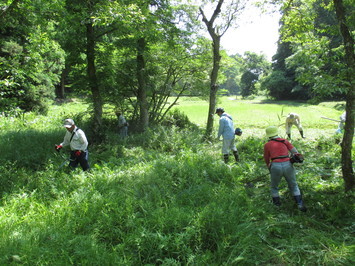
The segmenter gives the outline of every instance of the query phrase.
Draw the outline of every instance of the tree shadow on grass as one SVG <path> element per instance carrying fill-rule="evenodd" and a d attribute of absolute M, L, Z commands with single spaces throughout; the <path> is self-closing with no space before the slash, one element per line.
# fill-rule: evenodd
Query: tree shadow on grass
<path fill-rule="evenodd" d="M 266 99 L 262 100 L 258 101 L 260 102 L 255 102 L 255 104 L 273 104 L 278 105 L 291 106 L 300 107 L 305 106 L 309 106 L 310 104 L 308 102 L 304 101 L 286 100 L 282 100 L 278 101 L 269 99 Z"/>

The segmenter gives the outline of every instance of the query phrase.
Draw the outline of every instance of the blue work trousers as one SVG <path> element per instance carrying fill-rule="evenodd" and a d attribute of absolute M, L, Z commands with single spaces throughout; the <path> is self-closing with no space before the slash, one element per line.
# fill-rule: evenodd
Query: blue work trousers
<path fill-rule="evenodd" d="M 76 156 L 75 151 L 71 151 L 70 157 L 70 161 L 69 166 L 73 169 L 75 169 L 78 165 L 79 163 L 82 168 L 84 172 L 90 168 L 88 161 L 88 151 L 82 152 L 81 152 L 80 156 Z"/>
<path fill-rule="evenodd" d="M 285 178 L 288 184 L 288 186 L 293 196 L 297 196 L 301 194 L 298 185 L 296 181 L 295 169 L 290 161 L 285 161 L 287 162 L 272 162 L 270 169 L 271 181 L 271 193 L 272 197 L 279 197 L 279 189 L 278 187 L 282 177 L 286 177 Z"/>

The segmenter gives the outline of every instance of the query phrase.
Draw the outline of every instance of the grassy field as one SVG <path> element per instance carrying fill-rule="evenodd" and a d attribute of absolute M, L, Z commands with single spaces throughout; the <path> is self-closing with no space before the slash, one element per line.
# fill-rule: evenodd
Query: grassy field
<path fill-rule="evenodd" d="M 235 126 L 241 127 L 246 135 L 255 135 L 259 136 L 264 133 L 264 129 L 271 125 L 280 126 L 280 132 L 285 133 L 284 124 L 287 114 L 294 111 L 300 115 L 302 124 L 306 135 L 311 138 L 316 138 L 325 134 L 330 135 L 334 133 L 337 127 L 337 122 L 331 121 L 320 117 L 326 117 L 338 120 L 344 109 L 344 102 L 326 102 L 315 105 L 304 103 L 285 101 L 267 101 L 263 99 L 249 100 L 241 100 L 235 97 L 224 97 L 219 100 L 217 106 L 222 108 L 234 118 Z M 185 113 L 192 122 L 202 127 L 206 126 L 208 107 L 208 102 L 197 98 L 182 98 L 175 107 Z M 219 116 L 214 115 L 215 125 L 218 125 Z"/>
<path fill-rule="evenodd" d="M 261 100 L 239 100 L 235 98 L 230 98 L 224 97 L 217 105 L 217 107 L 222 107 L 230 114 L 234 117 L 238 124 L 244 127 L 251 127 L 264 128 L 270 125 L 278 125 L 283 123 L 288 113 L 295 112 L 301 115 L 302 123 L 305 127 L 314 128 L 322 128 L 331 129 L 337 127 L 337 123 L 327 120 L 321 118 L 322 116 L 338 120 L 344 109 L 343 103 L 322 103 L 318 105 L 311 105 L 306 103 L 288 102 L 269 102 Z M 187 115 L 191 121 L 202 126 L 206 124 L 208 108 L 208 102 L 195 98 L 187 100 L 183 97 L 176 107 Z M 343 107 L 339 110 L 335 109 L 338 105 Z M 218 120 L 217 115 L 214 120 Z"/>
<path fill-rule="evenodd" d="M 354 237 L 354 192 L 345 193 L 341 174 L 339 136 L 334 134 L 338 123 L 321 119 L 320 115 L 337 119 L 343 111 L 337 108 L 343 103 L 324 103 L 317 105 L 287 102 L 246 101 L 222 98 L 219 105 L 225 108 L 244 131 L 237 144 L 241 157 L 240 163 L 224 164 L 221 157 L 221 142 L 202 142 L 208 103 L 197 99 L 185 98 L 179 101 L 178 109 L 188 115 L 189 119 L 200 126 L 181 129 L 175 126 L 153 128 L 142 134 L 133 134 L 125 141 L 120 141 L 114 127 L 116 120 L 108 113 L 105 118 L 105 138 L 101 142 L 93 141 L 89 147 L 92 170 L 87 174 L 78 169 L 72 172 L 60 167 L 67 153 L 59 154 L 54 151 L 54 144 L 61 141 L 66 131 L 60 126 L 64 118 L 73 117 L 79 126 L 85 130 L 90 138 L 90 123 L 86 105 L 79 101 L 53 106 L 47 116 L 28 114 L 17 118 L 0 117 L 0 265 L 260 265 L 353 265 L 355 244 Z M 305 164 L 296 166 L 298 182 L 309 212 L 303 213 L 298 211 L 284 181 L 280 185 L 282 206 L 275 209 L 270 200 L 268 172 L 262 159 L 262 149 L 265 142 L 264 128 L 269 125 L 282 123 L 284 118 L 278 119 L 283 109 L 283 114 L 293 111 L 301 115 L 307 139 L 301 139 L 294 128 L 293 144 L 306 156 Z"/>

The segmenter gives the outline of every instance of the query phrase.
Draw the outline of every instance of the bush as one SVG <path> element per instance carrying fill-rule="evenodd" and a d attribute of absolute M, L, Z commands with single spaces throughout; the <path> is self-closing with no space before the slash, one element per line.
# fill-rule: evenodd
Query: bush
<path fill-rule="evenodd" d="M 196 126 L 192 123 L 190 121 L 187 115 L 183 113 L 178 109 L 174 109 L 168 113 L 164 119 L 162 123 L 162 125 L 167 126 L 175 126 L 182 129 L 194 127 Z"/>

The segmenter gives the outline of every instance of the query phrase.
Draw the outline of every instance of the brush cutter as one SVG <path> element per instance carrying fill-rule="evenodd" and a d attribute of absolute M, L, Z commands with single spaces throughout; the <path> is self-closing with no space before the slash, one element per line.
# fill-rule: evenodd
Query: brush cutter
<path fill-rule="evenodd" d="M 67 157 L 61 153 L 59 152 L 55 153 L 57 157 L 59 153 L 59 156 L 64 160 L 60 165 L 57 170 L 58 171 L 65 165 L 70 161 L 70 156 L 67 156 Z"/>
<path fill-rule="evenodd" d="M 322 116 L 321 118 L 333 121 L 338 122 L 342 122 L 339 120 L 333 119 Z"/>
<path fill-rule="evenodd" d="M 250 180 L 245 180 L 245 183 L 244 184 L 246 188 L 250 188 L 254 187 L 254 183 L 262 181 L 266 178 L 265 177 L 269 175 L 269 173 L 265 173 L 265 174 L 260 175 Z"/>

